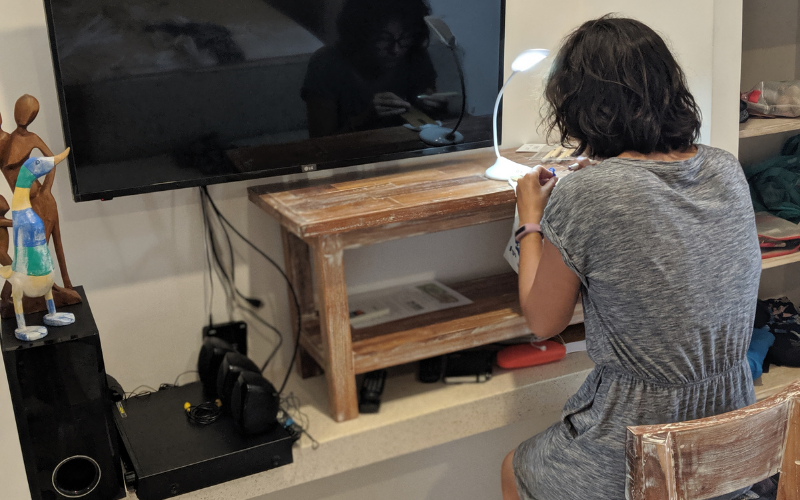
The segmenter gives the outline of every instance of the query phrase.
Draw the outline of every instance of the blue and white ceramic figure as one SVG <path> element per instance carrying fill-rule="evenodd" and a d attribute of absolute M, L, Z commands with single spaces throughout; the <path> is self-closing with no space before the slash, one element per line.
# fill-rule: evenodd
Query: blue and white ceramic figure
<path fill-rule="evenodd" d="M 44 323 L 49 326 L 62 326 L 74 323 L 75 319 L 73 313 L 56 312 L 52 291 L 53 283 L 53 263 L 47 242 L 44 224 L 40 217 L 33 211 L 30 201 L 30 190 L 36 179 L 45 175 L 68 155 L 69 149 L 54 157 L 31 157 L 21 166 L 16 183 L 11 205 L 13 228 L 14 256 L 12 265 L 0 267 L 0 275 L 12 284 L 12 295 L 17 323 L 15 334 L 18 339 L 25 341 L 39 340 L 48 334 L 45 326 L 27 326 L 24 315 L 22 296 L 35 297 L 45 296 L 48 312 L 44 317 Z"/>

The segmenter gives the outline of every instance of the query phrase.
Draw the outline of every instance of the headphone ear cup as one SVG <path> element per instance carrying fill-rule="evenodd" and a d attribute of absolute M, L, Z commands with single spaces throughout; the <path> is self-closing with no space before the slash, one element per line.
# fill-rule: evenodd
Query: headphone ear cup
<path fill-rule="evenodd" d="M 235 352 L 234 347 L 226 341 L 217 337 L 207 336 L 204 340 L 198 359 L 198 372 L 205 394 L 209 397 L 214 399 L 217 395 L 217 379 L 219 368 L 225 355 L 229 352 Z"/>
<path fill-rule="evenodd" d="M 240 373 L 248 371 L 258 373 L 259 369 L 250 359 L 243 355 L 236 352 L 228 352 L 224 356 L 217 375 L 217 395 L 221 400 L 223 404 L 223 408 L 230 409 L 230 399 L 234 385 L 238 378 Z"/>
<path fill-rule="evenodd" d="M 276 425 L 279 402 L 277 392 L 272 384 L 258 373 L 252 372 L 241 372 L 235 383 L 231 395 L 231 412 L 234 422 L 242 433 L 248 435 L 260 434 L 267 431 Z"/>

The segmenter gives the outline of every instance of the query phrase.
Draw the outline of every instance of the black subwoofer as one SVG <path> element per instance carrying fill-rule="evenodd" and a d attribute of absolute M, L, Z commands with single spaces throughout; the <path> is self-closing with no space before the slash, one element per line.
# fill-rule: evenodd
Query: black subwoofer
<path fill-rule="evenodd" d="M 80 499 L 85 500 L 116 500 L 125 496 L 117 433 L 112 417 L 113 405 L 110 398 L 98 332 L 82 288 L 78 287 L 84 303 L 62 307 L 60 311 L 75 313 L 76 323 L 62 327 L 48 327 L 48 336 L 34 342 L 21 342 L 14 336 L 15 318 L 3 319 L 0 340 L 32 500 Z M 28 324 L 43 325 L 41 312 L 27 315 Z"/>

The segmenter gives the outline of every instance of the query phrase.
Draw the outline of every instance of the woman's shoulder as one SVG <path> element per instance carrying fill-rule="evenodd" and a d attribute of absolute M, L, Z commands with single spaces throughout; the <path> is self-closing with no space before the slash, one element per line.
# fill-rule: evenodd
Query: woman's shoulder
<path fill-rule="evenodd" d="M 720 148 L 706 145 L 698 145 L 698 155 L 702 152 L 702 156 L 701 160 L 705 163 L 720 163 L 730 165 L 740 165 L 737 157 L 728 151 Z"/>
<path fill-rule="evenodd" d="M 737 159 L 735 155 L 724 149 L 708 145 L 697 144 L 698 150 L 701 150 L 710 156 L 717 157 L 723 157 L 727 159 L 733 160 Z"/>
<path fill-rule="evenodd" d="M 697 171 L 712 168 L 726 169 L 740 166 L 739 161 L 734 155 L 723 149 L 705 145 L 697 145 L 697 151 L 694 156 L 685 160 L 673 162 L 623 158 L 609 158 L 572 173 L 558 182 L 566 189 L 571 190 L 579 189 L 606 188 L 610 185 L 623 185 L 651 179 L 654 174 L 661 176 L 674 174 L 681 175 L 691 175 Z"/>
<path fill-rule="evenodd" d="M 607 159 L 570 173 L 558 180 L 554 193 L 561 192 L 567 194 L 574 192 L 582 192 L 606 189 L 610 185 L 619 182 L 624 166 L 617 162 L 611 161 L 614 159 Z"/>
<path fill-rule="evenodd" d="M 643 159 L 623 158 L 618 157 L 605 159 L 600 163 L 606 166 L 615 165 L 621 166 L 628 165 L 638 165 L 648 167 L 660 167 L 679 166 L 684 165 L 688 166 L 715 163 L 733 164 L 738 165 L 738 160 L 736 156 L 726 150 L 719 148 L 702 144 L 695 144 L 696 151 L 694 155 L 683 160 L 677 161 L 663 161 Z"/>

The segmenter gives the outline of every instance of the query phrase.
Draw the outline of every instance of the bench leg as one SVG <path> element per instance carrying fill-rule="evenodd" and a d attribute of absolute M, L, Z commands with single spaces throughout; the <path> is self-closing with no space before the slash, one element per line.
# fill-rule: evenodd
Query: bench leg
<path fill-rule="evenodd" d="M 288 290 L 291 315 L 291 322 L 295 340 L 302 333 L 297 330 L 297 317 L 311 317 L 316 314 L 311 261 L 309 246 L 299 238 L 288 231 L 282 225 L 281 232 L 284 255 L 285 272 L 292 284 L 297 295 L 300 311 L 295 310 L 294 302 Z M 303 379 L 322 374 L 323 370 L 305 350 L 300 345 L 295 362 L 298 371 Z"/>
<path fill-rule="evenodd" d="M 343 250 L 337 235 L 320 237 L 312 246 L 320 317 L 320 324 L 323 347 L 327 359 L 326 376 L 328 386 L 329 404 L 332 417 L 339 422 L 356 418 L 358 414 L 358 410 L 355 380 L 355 370 L 343 260 Z"/>

